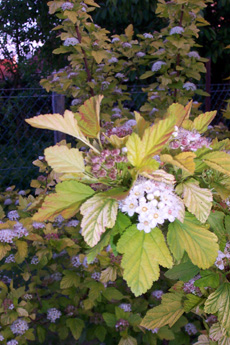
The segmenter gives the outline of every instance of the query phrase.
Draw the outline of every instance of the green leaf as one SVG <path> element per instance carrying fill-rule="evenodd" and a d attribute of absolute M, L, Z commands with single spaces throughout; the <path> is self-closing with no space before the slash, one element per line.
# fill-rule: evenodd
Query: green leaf
<path fill-rule="evenodd" d="M 68 219 L 75 215 L 78 211 L 82 202 L 91 196 L 95 193 L 90 187 L 76 181 L 70 180 L 72 181 L 67 181 L 60 183 L 56 185 L 56 193 L 48 195 L 45 199 L 41 207 L 37 213 L 33 216 L 33 220 L 37 221 L 54 220 L 57 215 L 61 214 L 64 218 Z"/>
<path fill-rule="evenodd" d="M 89 142 L 81 131 L 78 125 L 78 123 L 72 111 L 66 110 L 63 116 L 59 114 L 51 114 L 41 115 L 34 117 L 30 119 L 26 119 L 25 121 L 32 126 L 38 128 L 46 129 L 63 132 L 64 133 L 72 136 L 76 138 L 84 143 L 96 152 L 99 153 L 99 151 L 94 147 Z"/>
<path fill-rule="evenodd" d="M 106 270 L 101 271 L 101 275 L 100 280 L 102 283 L 107 283 L 109 281 L 115 281 L 117 277 L 117 268 L 113 266 L 110 266 L 105 269 Z"/>
<path fill-rule="evenodd" d="M 193 179 L 191 179 L 183 183 L 183 194 L 184 202 L 189 211 L 196 216 L 196 217 L 200 222 L 205 223 L 209 215 L 211 210 L 213 197 L 212 196 L 212 192 L 208 189 L 199 187 L 199 182 Z"/>
<path fill-rule="evenodd" d="M 64 275 L 65 275 L 62 279 L 60 283 L 60 288 L 63 289 L 67 289 L 73 286 L 78 287 L 80 283 L 80 278 L 77 274 L 76 272 L 72 271 L 64 271 Z"/>
<path fill-rule="evenodd" d="M 190 261 L 187 261 L 187 262 L 176 265 L 165 273 L 166 278 L 173 279 L 171 280 L 176 280 L 178 279 L 183 281 L 186 282 L 193 278 L 195 275 L 199 273 L 200 269 L 196 266 Z"/>
<path fill-rule="evenodd" d="M 215 118 L 217 111 L 210 111 L 212 112 L 207 112 L 203 114 L 201 114 L 195 118 L 193 124 L 195 129 L 200 133 L 204 133 L 207 129 L 208 126 L 212 121 Z"/>
<path fill-rule="evenodd" d="M 138 168 L 142 168 L 150 166 L 154 163 L 153 156 L 159 154 L 170 137 L 174 130 L 175 122 L 175 116 L 170 116 L 172 117 L 160 121 L 156 124 L 148 128 L 144 132 L 142 140 L 136 133 L 132 133 L 129 138 L 126 144 L 128 151 L 127 156 L 130 163 L 134 166 Z M 154 170 L 158 169 L 156 165 Z"/>
<path fill-rule="evenodd" d="M 187 313 L 197 306 L 202 302 L 203 302 L 204 299 L 201 298 L 195 295 L 191 294 L 187 294 L 186 297 L 186 298 L 183 303 L 184 309 L 186 313 L 187 311 Z"/>
<path fill-rule="evenodd" d="M 101 341 L 99 342 L 103 342 L 105 339 L 105 338 L 107 331 L 102 325 L 98 325 L 100 326 L 97 326 L 94 332 L 95 336 Z"/>
<path fill-rule="evenodd" d="M 62 173 L 83 173 L 85 169 L 84 165 L 84 161 L 82 153 L 78 149 L 74 148 L 69 149 L 67 146 L 62 145 L 60 146 L 58 145 L 47 148 L 44 152 L 45 154 L 45 159 L 55 172 Z"/>
<path fill-rule="evenodd" d="M 201 278 L 195 281 L 194 284 L 195 286 L 200 287 L 206 287 L 217 288 L 219 285 L 219 274 L 208 270 L 205 270 L 200 272 Z"/>
<path fill-rule="evenodd" d="M 103 295 L 107 300 L 111 301 L 112 300 L 120 300 L 124 298 L 124 296 L 120 291 L 113 287 L 109 287 L 108 289 L 107 287 L 103 293 Z"/>
<path fill-rule="evenodd" d="M 218 236 L 219 240 L 220 240 L 225 236 L 224 219 L 225 216 L 223 212 L 217 211 L 216 210 L 213 212 L 211 212 L 207 220 L 207 221 L 214 233 Z"/>
<path fill-rule="evenodd" d="M 147 233 L 137 230 L 136 225 L 133 225 L 125 231 L 118 242 L 117 249 L 119 252 L 124 254 L 123 256 L 121 265 L 124 269 L 124 278 L 134 294 L 138 296 L 146 292 L 152 285 L 153 281 L 156 281 L 159 277 L 159 265 L 170 268 L 172 265 L 172 258 L 166 245 L 164 237 L 160 229 L 156 228 L 151 231 L 151 233 Z"/>
<path fill-rule="evenodd" d="M 215 292 L 211 293 L 205 303 L 205 305 L 204 309 L 206 313 L 213 314 L 217 313 L 219 322 L 220 322 L 221 326 L 225 328 L 228 331 L 230 331 L 230 283 L 226 282 L 221 285 Z"/>
<path fill-rule="evenodd" d="M 202 160 L 209 166 L 213 169 L 217 170 L 217 171 L 221 172 L 226 175 L 230 176 L 230 156 L 228 153 L 224 152 L 220 151 L 222 152 L 217 151 L 219 152 L 211 152 L 206 154 L 202 156 Z"/>
<path fill-rule="evenodd" d="M 22 263 L 27 256 L 28 252 L 28 247 L 27 242 L 23 241 L 17 240 L 15 243 L 18 251 L 17 252 L 15 255 L 15 259 L 16 263 Z"/>
<path fill-rule="evenodd" d="M 180 260 L 182 258 L 185 251 L 187 252 L 189 257 L 193 264 L 199 267 L 204 269 L 208 268 L 213 265 L 217 256 L 218 252 L 218 248 L 217 239 L 216 235 L 212 233 L 205 228 L 200 223 L 192 214 L 186 213 L 183 224 L 179 220 L 175 220 L 173 223 L 169 224 L 169 229 L 167 238 L 169 246 L 176 260 Z"/>
<path fill-rule="evenodd" d="M 146 72 L 140 76 L 140 78 L 141 80 L 146 79 L 154 75 L 154 72 L 150 71 L 148 71 Z"/>
<path fill-rule="evenodd" d="M 110 327 L 115 327 L 117 319 L 116 321 L 116 319 L 115 315 L 110 313 L 106 313 L 108 312 L 102 314 L 103 318 L 106 323 L 107 326 Z"/>
<path fill-rule="evenodd" d="M 117 215 L 118 203 L 115 199 L 110 198 L 106 198 L 103 193 L 99 193 L 85 202 L 81 207 L 80 210 L 83 217 L 81 224 L 82 230 L 82 235 L 88 245 L 92 247 L 97 244 L 100 240 L 101 235 L 106 231 L 106 228 L 112 228 L 115 223 Z"/>
<path fill-rule="evenodd" d="M 160 328 L 157 333 L 157 335 L 161 340 L 165 339 L 166 340 L 174 340 L 175 338 L 173 331 L 168 328 L 168 326 L 163 326 L 165 327 Z"/>
<path fill-rule="evenodd" d="M 1 260 L 7 255 L 8 251 L 11 251 L 11 246 L 8 244 L 0 243 L 0 260 Z"/>
<path fill-rule="evenodd" d="M 118 345 L 137 345 L 137 340 L 134 338 L 130 336 L 126 337 L 128 338 L 121 338 L 121 339 Z"/>
<path fill-rule="evenodd" d="M 46 332 L 45 328 L 44 328 L 39 325 L 38 324 L 36 331 L 37 331 L 37 335 L 38 337 L 39 343 L 43 343 L 45 341 L 46 337 Z"/>
<path fill-rule="evenodd" d="M 131 222 L 130 218 L 126 215 L 119 211 L 118 212 L 118 216 L 117 214 L 116 222 L 112 230 L 113 235 L 121 233 L 119 234 L 122 234 L 130 225 L 131 227 Z"/>
<path fill-rule="evenodd" d="M 167 154 L 160 155 L 160 160 L 168 164 L 171 164 L 184 170 L 188 172 L 189 173 L 193 174 L 195 170 L 195 165 L 194 158 L 196 157 L 195 153 L 191 152 L 183 152 L 173 157 L 171 155 Z"/>
<path fill-rule="evenodd" d="M 81 319 L 75 318 L 69 318 L 68 320 L 67 318 L 66 324 L 70 329 L 75 340 L 78 340 L 80 338 L 82 331 L 84 327 L 84 323 Z"/>
<path fill-rule="evenodd" d="M 98 138 L 98 136 L 100 132 L 100 105 L 102 100 L 104 96 L 99 95 L 97 96 L 91 97 L 91 98 L 85 101 L 83 105 L 79 107 L 78 113 L 75 114 L 75 118 L 77 119 L 78 125 L 85 136 L 89 137 L 90 138 Z"/>
<path fill-rule="evenodd" d="M 105 247 L 109 244 L 111 235 L 113 232 L 114 231 L 110 230 L 103 234 L 102 234 L 100 242 L 95 246 L 91 249 L 86 252 L 87 254 L 87 262 L 90 263 L 95 259 L 95 258 L 103 249 Z"/>
<path fill-rule="evenodd" d="M 183 294 L 175 293 L 167 293 L 162 296 L 162 303 L 158 306 L 148 311 L 141 324 L 141 326 L 146 327 L 144 328 L 151 329 L 160 328 L 168 324 L 170 328 L 171 327 L 175 324 L 177 320 L 181 317 L 184 312 L 184 309 L 182 305 L 182 300 Z"/>

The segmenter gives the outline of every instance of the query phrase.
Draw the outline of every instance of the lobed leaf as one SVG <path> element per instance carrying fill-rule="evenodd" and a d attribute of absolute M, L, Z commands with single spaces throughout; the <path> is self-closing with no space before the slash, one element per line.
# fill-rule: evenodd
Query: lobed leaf
<path fill-rule="evenodd" d="M 204 133 L 207 129 L 208 126 L 212 121 L 215 118 L 217 111 L 210 111 L 212 112 L 207 112 L 203 114 L 201 114 L 197 117 L 195 118 L 193 122 L 194 128 L 196 130 L 200 133 Z"/>
<path fill-rule="evenodd" d="M 182 300 L 183 294 L 177 293 L 167 293 L 162 296 L 162 301 L 160 305 L 148 311 L 141 324 L 141 326 L 150 329 L 160 328 L 168 324 L 171 327 L 175 324 L 178 319 L 183 315 L 184 311 L 183 305 L 182 304 Z"/>
<path fill-rule="evenodd" d="M 196 157 L 195 153 L 191 152 L 183 152 L 173 157 L 171 155 L 167 154 L 160 155 L 160 159 L 162 162 L 171 164 L 176 166 L 192 174 L 194 173 L 195 169 L 195 165 L 194 158 L 196 158 Z"/>
<path fill-rule="evenodd" d="M 230 176 L 230 156 L 228 153 L 224 152 L 211 152 L 202 156 L 203 161 L 209 166 L 213 169 L 214 169 L 226 175 Z"/>
<path fill-rule="evenodd" d="M 172 258 L 166 245 L 164 237 L 160 229 L 156 228 L 151 231 L 151 233 L 147 233 L 137 230 L 136 225 L 133 225 L 127 229 L 118 242 L 117 249 L 119 252 L 124 254 L 122 260 L 121 265 L 124 270 L 124 278 L 134 294 L 138 296 L 146 292 L 152 285 L 153 281 L 156 281 L 159 277 L 160 270 L 159 269 L 159 265 L 170 268 L 172 265 Z"/>
<path fill-rule="evenodd" d="M 185 251 L 187 252 L 189 257 L 193 264 L 199 267 L 204 269 L 208 268 L 213 265 L 217 256 L 218 252 L 217 236 L 211 232 L 206 229 L 192 214 L 186 213 L 183 224 L 178 220 L 176 220 L 170 224 L 168 233 L 167 238 L 169 246 L 176 260 L 180 260 L 182 258 Z"/>
<path fill-rule="evenodd" d="M 66 181 L 56 185 L 56 193 L 48 195 L 45 199 L 41 207 L 37 213 L 33 216 L 33 220 L 37 221 L 41 221 L 49 220 L 53 221 L 57 215 L 61 214 L 66 219 L 73 217 L 78 211 L 83 201 L 91 196 L 95 193 L 90 187 L 76 181 Z"/>
<path fill-rule="evenodd" d="M 83 217 L 81 224 L 82 228 L 82 235 L 88 245 L 92 247 L 96 245 L 100 240 L 101 235 L 106 231 L 106 228 L 112 228 L 114 225 L 116 220 L 118 207 L 118 202 L 110 197 L 105 197 L 104 193 L 99 193 L 93 197 L 88 200 L 82 205 L 80 210 Z"/>
<path fill-rule="evenodd" d="M 62 145 L 60 146 L 58 145 L 47 148 L 44 152 L 45 154 L 45 159 L 55 172 L 60 173 L 83 173 L 85 169 L 83 155 L 78 149 L 74 148 L 69 149 L 67 146 Z"/>
<path fill-rule="evenodd" d="M 199 182 L 193 179 L 191 179 L 183 183 L 183 196 L 184 202 L 189 211 L 196 216 L 196 217 L 201 223 L 205 223 L 208 218 L 209 215 L 212 207 L 212 199 L 213 201 L 212 192 L 208 189 L 199 187 Z"/>

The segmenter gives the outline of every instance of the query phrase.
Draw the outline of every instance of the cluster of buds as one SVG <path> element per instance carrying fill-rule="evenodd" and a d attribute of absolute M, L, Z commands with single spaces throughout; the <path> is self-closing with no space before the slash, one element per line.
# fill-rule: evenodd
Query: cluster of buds
<path fill-rule="evenodd" d="M 197 151 L 197 149 L 201 148 L 204 146 L 208 148 L 209 148 L 211 143 L 209 139 L 201 136 L 201 134 L 194 130 L 192 131 L 187 130 L 181 127 L 179 129 L 176 127 L 171 139 L 170 144 L 170 148 L 173 149 L 180 149 L 183 151 Z"/>
<path fill-rule="evenodd" d="M 115 326 L 116 330 L 117 331 L 121 332 L 126 330 L 129 326 L 129 322 L 128 321 L 123 319 L 119 319 L 116 324 Z"/>
<path fill-rule="evenodd" d="M 202 295 L 202 293 L 199 287 L 194 286 L 195 281 L 199 279 L 200 279 L 201 276 L 199 275 L 197 275 L 186 283 L 184 284 L 183 288 L 184 292 L 189 294 L 193 294 L 199 297 L 203 296 Z"/>
<path fill-rule="evenodd" d="M 185 330 L 188 334 L 189 335 L 193 335 L 197 334 L 198 331 L 195 325 L 191 323 L 187 323 L 185 326 Z"/>
<path fill-rule="evenodd" d="M 215 262 L 215 266 L 219 268 L 220 270 L 224 270 L 225 268 L 229 267 L 230 261 L 230 242 L 227 242 L 226 246 L 225 247 L 224 252 L 220 251 L 218 251 L 218 255 Z"/>
<path fill-rule="evenodd" d="M 49 240 L 54 239 L 59 239 L 59 235 L 56 233 L 49 233 L 45 235 L 45 239 Z"/>
<path fill-rule="evenodd" d="M 109 256 L 110 256 L 111 263 L 120 265 L 122 258 L 122 256 L 120 255 L 114 256 L 113 252 L 112 254 L 111 252 Z"/>
<path fill-rule="evenodd" d="M 111 150 L 105 149 L 100 154 L 95 154 L 91 152 L 89 156 L 88 157 L 88 162 L 90 166 L 91 164 L 91 171 L 95 177 L 100 178 L 108 178 L 112 180 L 116 180 L 118 175 L 118 172 L 117 163 L 126 162 L 127 162 L 127 160 L 126 156 L 122 153 L 120 149 L 115 149 Z"/>
<path fill-rule="evenodd" d="M 75 306 L 73 305 L 68 305 L 65 309 L 65 313 L 69 316 L 74 316 L 72 315 L 76 314 L 77 310 Z"/>
<path fill-rule="evenodd" d="M 152 293 L 152 295 L 155 299 L 160 300 L 161 300 L 162 296 L 164 293 L 162 290 L 154 290 Z"/>
<path fill-rule="evenodd" d="M 92 323 L 98 325 L 103 323 L 104 321 L 103 317 L 101 316 L 103 315 L 97 312 L 95 312 L 90 318 L 90 323 Z"/>

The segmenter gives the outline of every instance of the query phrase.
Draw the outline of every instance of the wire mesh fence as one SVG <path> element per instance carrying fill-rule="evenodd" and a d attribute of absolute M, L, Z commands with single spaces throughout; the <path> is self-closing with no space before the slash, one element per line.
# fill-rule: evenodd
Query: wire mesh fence
<path fill-rule="evenodd" d="M 0 189 L 4 189 L 8 186 L 15 185 L 19 188 L 28 188 L 28 181 L 34 178 L 38 175 L 38 169 L 32 165 L 32 161 L 36 159 L 39 155 L 43 155 L 44 148 L 54 144 L 54 136 L 52 132 L 32 128 L 26 124 L 25 119 L 39 114 L 52 113 L 52 94 L 48 94 L 41 88 L 19 88 L 17 89 L 0 89 Z M 218 109 L 218 121 L 221 120 L 221 110 L 226 108 L 226 102 L 230 97 L 230 84 L 215 84 L 211 86 L 210 98 L 211 110 Z M 139 108 L 145 102 L 147 95 L 142 90 L 142 86 L 131 86 L 129 90 L 132 100 L 132 107 Z M 202 99 L 196 99 L 204 103 L 204 98 Z"/>

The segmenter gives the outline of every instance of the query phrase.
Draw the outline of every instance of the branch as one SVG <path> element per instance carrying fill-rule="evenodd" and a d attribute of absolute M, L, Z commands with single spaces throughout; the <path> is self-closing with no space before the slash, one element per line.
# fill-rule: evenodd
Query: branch
<path fill-rule="evenodd" d="M 88 64 L 86 53 L 84 49 L 82 47 L 81 49 L 84 57 L 83 58 L 84 63 L 87 75 L 87 80 L 89 83 L 92 79 L 92 76 L 90 72 L 90 70 Z M 76 26 L 76 29 L 77 37 L 80 44 L 82 40 L 81 32 L 80 34 L 79 28 L 80 27 Z M 90 86 L 90 91 L 92 96 L 94 96 L 94 92 L 92 88 Z"/>

